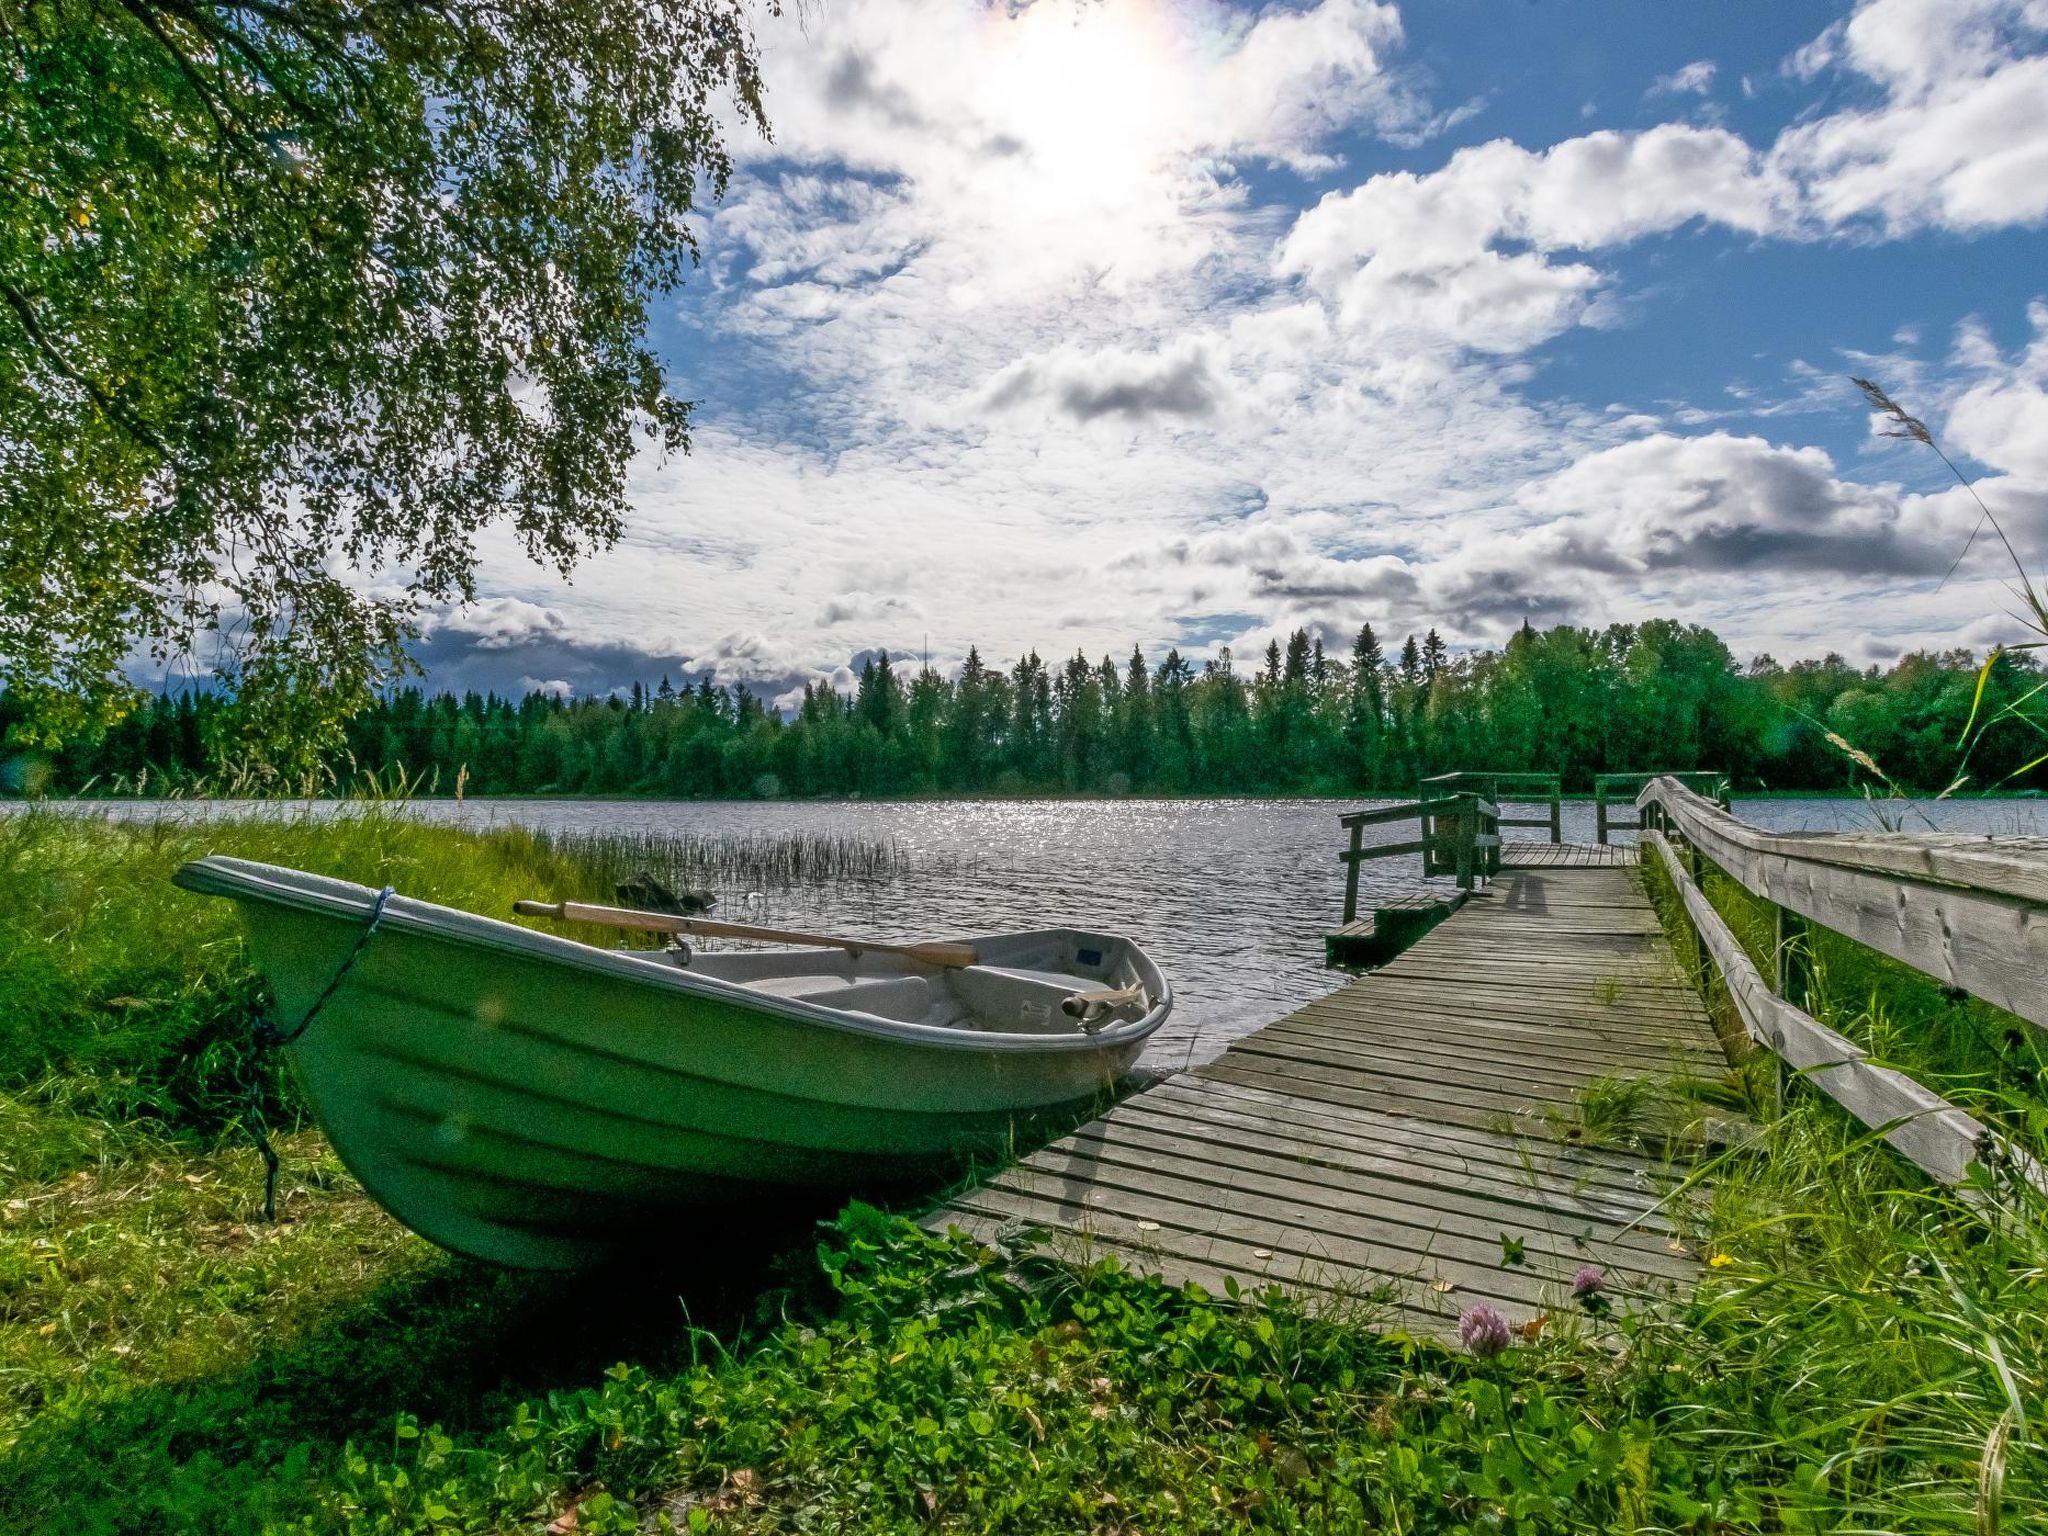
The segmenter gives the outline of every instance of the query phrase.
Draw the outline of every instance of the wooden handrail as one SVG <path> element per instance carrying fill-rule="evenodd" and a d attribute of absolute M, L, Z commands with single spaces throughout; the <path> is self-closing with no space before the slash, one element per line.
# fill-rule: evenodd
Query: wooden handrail
<path fill-rule="evenodd" d="M 1871 834 L 1775 833 L 1750 825 L 1667 776 L 1646 784 L 1636 802 L 1659 827 L 1682 836 L 1688 846 L 1755 895 L 1974 996 L 2048 1029 L 2048 838 L 1983 839 L 1941 834 Z"/>
<path fill-rule="evenodd" d="M 1496 804 L 1495 818 L 1500 826 L 1546 829 L 1553 844 L 1562 842 L 1562 777 L 1555 773 L 1528 771 L 1507 771 L 1461 770 L 1427 777 L 1419 784 L 1423 793 L 1437 788 L 1467 792 L 1481 792 Z M 1497 808 L 1512 799 L 1525 803 L 1547 803 L 1546 815 L 1533 818 L 1508 818 L 1499 816 Z"/>
<path fill-rule="evenodd" d="M 1715 771 L 1684 771 L 1668 773 L 1631 772 L 1597 774 L 1593 781 L 1596 843 L 1608 844 L 1610 832 L 1617 830 L 1642 830 L 1643 822 L 1640 812 L 1634 819 L 1622 820 L 1611 815 L 1610 806 L 1615 804 L 1615 786 L 1626 786 L 1620 797 L 1626 801 L 1651 781 L 1667 777 L 1696 792 L 1701 783 L 1709 786 L 1714 792 L 1708 797 L 1724 809 L 1728 807 L 1727 778 Z"/>
<path fill-rule="evenodd" d="M 1645 786 L 1636 799 L 1638 807 L 1654 802 L 1662 806 L 1682 833 L 1690 828 L 1709 829 L 1720 839 L 1744 849 L 1922 880 L 1941 882 L 2048 904 L 2048 838 L 2035 836 L 2000 838 L 1928 832 L 1867 833 L 1773 832 L 1746 823 L 1669 776 L 1661 776 Z"/>
<path fill-rule="evenodd" d="M 1463 797 L 1454 795 L 1433 799 L 1402 802 L 1362 812 L 1347 813 L 1339 817 L 1340 825 L 1347 828 L 1406 820 L 1457 810 L 1463 803 Z"/>
<path fill-rule="evenodd" d="M 1347 866 L 1343 922 L 1348 925 L 1356 919 L 1360 864 L 1368 860 L 1417 853 L 1423 855 L 1425 876 L 1454 872 L 1461 888 L 1469 891 L 1479 877 L 1497 873 L 1501 864 L 1499 828 L 1502 824 L 1498 805 L 1470 791 L 1451 795 L 1419 799 L 1339 816 L 1339 822 L 1350 832 L 1349 846 L 1336 856 Z M 1362 840 L 1363 827 L 1417 819 L 1423 836 L 1416 840 L 1367 846 Z M 1443 829 L 1446 821 L 1453 823 L 1451 830 Z"/>
<path fill-rule="evenodd" d="M 1749 1036 L 1779 1056 L 1919 1168 L 1946 1185 L 1961 1184 L 1993 1134 L 1985 1125 L 1904 1073 L 1872 1061 L 1866 1051 L 1773 991 L 1664 836 L 1654 829 L 1644 831 L 1643 843 L 1657 852 L 1680 895 L 1700 943 L 1720 974 Z M 2040 1171 L 2014 1149 L 2005 1149 L 2031 1180 L 2040 1182 Z"/>

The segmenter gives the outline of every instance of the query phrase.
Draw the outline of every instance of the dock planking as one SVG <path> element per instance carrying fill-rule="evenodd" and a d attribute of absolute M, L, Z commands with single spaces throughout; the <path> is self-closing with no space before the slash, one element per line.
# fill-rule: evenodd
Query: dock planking
<path fill-rule="evenodd" d="M 1148 1087 L 1077 1130 L 957 1195 L 927 1221 L 988 1237 L 1022 1225 L 1046 1229 L 1054 1250 L 1080 1260 L 1112 1254 L 1143 1271 L 1212 1289 L 1272 1285 L 1332 1301 L 1369 1301 L 1388 1325 L 1448 1339 L 1463 1308 L 1485 1301 L 1517 1323 L 1567 1304 L 1572 1275 L 1597 1264 L 1620 1300 L 1663 1296 L 1694 1278 L 1697 1261 L 1675 1237 L 1667 1200 L 1682 1171 L 1654 1155 L 1581 1144 L 1576 1109 L 1587 1085 L 1615 1077 L 1721 1077 L 1727 1066 L 1697 995 L 1679 972 L 1626 848 L 1533 844 L 1551 863 L 1505 858 L 1498 877 L 1393 961 L 1237 1042 L 1217 1060 Z"/>
<path fill-rule="evenodd" d="M 1610 868 L 1633 867 L 1638 863 L 1638 851 L 1633 845 L 1552 843 L 1535 840 L 1504 841 L 1501 847 L 1503 868 Z"/>

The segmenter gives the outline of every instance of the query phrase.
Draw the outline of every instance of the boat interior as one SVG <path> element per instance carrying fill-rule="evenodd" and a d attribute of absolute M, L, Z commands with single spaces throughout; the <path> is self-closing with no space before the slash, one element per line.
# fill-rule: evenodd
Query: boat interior
<path fill-rule="evenodd" d="M 825 949 L 698 949 L 675 943 L 663 953 L 695 974 L 731 982 L 765 994 L 900 1023 L 991 1032 L 1063 1035 L 1094 1033 L 1112 1020 L 1140 1017 L 1155 1003 L 1159 987 L 1141 974 L 1128 945 L 1120 940 L 1075 933 L 1049 933 L 980 941 L 982 964 L 953 968 L 932 967 L 896 954 Z M 1092 1001 L 1094 993 L 1128 993 L 1117 1002 Z"/>

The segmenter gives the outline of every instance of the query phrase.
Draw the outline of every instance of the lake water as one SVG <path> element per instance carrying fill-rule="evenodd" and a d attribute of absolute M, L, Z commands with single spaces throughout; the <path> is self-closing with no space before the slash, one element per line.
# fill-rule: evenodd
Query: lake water
<path fill-rule="evenodd" d="M 668 831 L 714 835 L 816 832 L 892 840 L 906 856 L 900 874 L 883 880 L 777 890 L 720 889 L 716 916 L 891 938 L 965 934 L 1052 925 L 1083 926 L 1130 935 L 1153 955 L 1176 987 L 1176 1011 L 1151 1047 L 1144 1066 L 1160 1072 L 1213 1058 L 1232 1040 L 1328 991 L 1345 978 L 1322 967 L 1322 936 L 1342 915 L 1341 813 L 1374 802 L 1323 800 L 816 802 L 700 802 L 499 799 L 412 802 L 410 815 L 477 828 L 510 823 L 568 832 Z M 1858 800 L 1737 800 L 1734 810 L 1751 823 L 1779 829 L 1877 830 L 1870 810 Z M 1946 831 L 2006 834 L 2048 832 L 2048 804 L 1999 800 L 1930 805 L 1927 812 Z M 98 802 L 92 807 L 128 817 L 303 810 L 306 806 L 231 802 Z M 1361 907 L 1379 896 L 1453 883 L 1423 880 L 1413 856 L 1368 863 L 1361 873 Z M 1573 802 L 1563 807 L 1565 840 L 1593 841 L 1593 807 Z M 1412 824 L 1367 829 L 1376 841 L 1402 841 L 1415 835 Z"/>

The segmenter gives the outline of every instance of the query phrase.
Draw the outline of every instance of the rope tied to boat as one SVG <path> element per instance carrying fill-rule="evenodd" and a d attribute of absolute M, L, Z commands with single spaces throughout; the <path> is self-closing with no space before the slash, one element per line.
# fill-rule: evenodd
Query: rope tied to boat
<path fill-rule="evenodd" d="M 377 891 L 366 923 L 343 960 L 320 993 L 290 1030 L 280 1029 L 264 1010 L 258 1010 L 252 1029 L 253 1059 L 244 1121 L 263 1160 L 265 1168 L 263 1214 L 265 1222 L 275 1222 L 275 1191 L 281 1161 L 269 1138 L 262 1108 L 263 1063 L 270 1052 L 298 1040 L 324 1009 L 354 969 L 383 920 L 388 902 L 397 892 L 390 884 Z"/>

